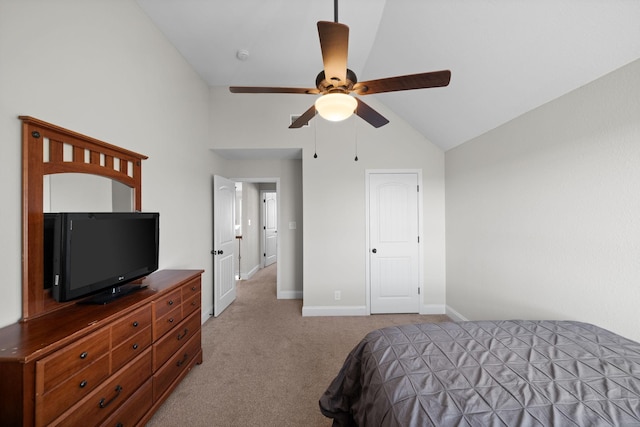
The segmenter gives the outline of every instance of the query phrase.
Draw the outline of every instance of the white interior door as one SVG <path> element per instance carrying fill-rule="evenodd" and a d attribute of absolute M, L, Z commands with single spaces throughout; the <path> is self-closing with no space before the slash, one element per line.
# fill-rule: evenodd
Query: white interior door
<path fill-rule="evenodd" d="M 263 240 L 264 244 L 264 267 L 269 266 L 277 261 L 277 197 L 276 192 L 263 192 L 263 224 L 264 236 Z"/>
<path fill-rule="evenodd" d="M 214 261 L 214 313 L 216 317 L 226 309 L 236 298 L 235 263 L 234 251 L 236 242 L 235 235 L 235 203 L 236 191 L 234 182 L 216 175 L 214 179 L 214 216 L 213 235 L 214 247 L 212 252 Z"/>
<path fill-rule="evenodd" d="M 369 178 L 369 227 L 370 305 L 371 313 L 418 313 L 420 306 L 419 240 L 418 179 L 417 173 L 370 173 Z"/>

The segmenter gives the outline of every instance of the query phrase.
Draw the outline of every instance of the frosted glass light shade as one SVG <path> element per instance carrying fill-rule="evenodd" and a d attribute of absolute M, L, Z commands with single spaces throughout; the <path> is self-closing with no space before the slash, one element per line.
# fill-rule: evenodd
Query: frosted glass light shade
<path fill-rule="evenodd" d="M 327 94 L 320 97 L 315 101 L 315 107 L 320 116 L 327 120 L 334 121 L 341 121 L 346 119 L 352 115 L 357 106 L 357 101 L 354 97 L 341 93 L 330 93 L 332 94 Z"/>

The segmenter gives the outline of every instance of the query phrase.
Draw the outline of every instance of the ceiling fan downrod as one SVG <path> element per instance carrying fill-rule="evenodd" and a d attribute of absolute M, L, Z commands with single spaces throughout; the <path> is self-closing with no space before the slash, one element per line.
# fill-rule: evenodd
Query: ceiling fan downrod
<path fill-rule="evenodd" d="M 338 20 L 338 0 L 334 0 L 334 22 L 336 23 L 340 22 Z"/>

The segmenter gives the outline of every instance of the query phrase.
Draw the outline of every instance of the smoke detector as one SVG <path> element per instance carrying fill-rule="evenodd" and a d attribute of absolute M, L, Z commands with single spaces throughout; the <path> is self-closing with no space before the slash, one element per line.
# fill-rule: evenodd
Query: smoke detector
<path fill-rule="evenodd" d="M 248 59 L 249 57 L 249 51 L 245 49 L 239 49 L 236 54 L 236 58 L 241 61 L 244 61 Z"/>

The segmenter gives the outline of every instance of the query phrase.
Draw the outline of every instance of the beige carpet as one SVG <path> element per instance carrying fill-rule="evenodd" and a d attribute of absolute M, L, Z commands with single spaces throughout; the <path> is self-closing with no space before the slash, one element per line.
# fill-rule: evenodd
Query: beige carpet
<path fill-rule="evenodd" d="M 301 317 L 302 300 L 276 300 L 276 264 L 259 271 L 251 280 L 238 282 L 237 300 L 217 318 L 211 318 L 203 326 L 203 364 L 194 368 L 149 422 L 147 426 L 218 426 L 222 427 L 239 426 L 331 426 L 331 421 L 319 412 L 318 400 L 341 366 L 349 352 L 368 331 L 384 326 L 411 323 L 450 320 L 445 316 L 396 315 L 381 315 L 346 317 Z"/>

